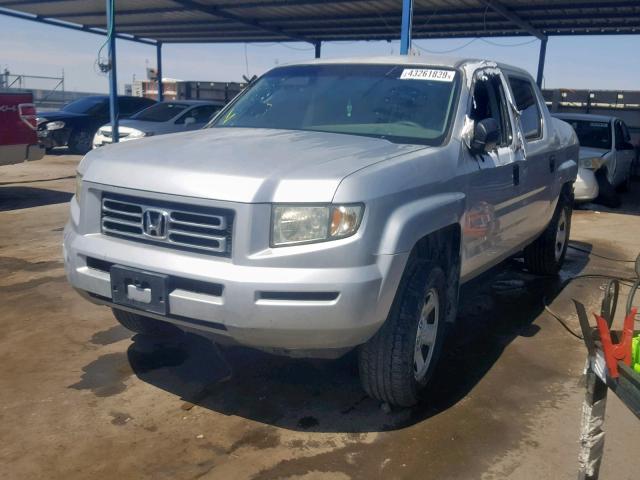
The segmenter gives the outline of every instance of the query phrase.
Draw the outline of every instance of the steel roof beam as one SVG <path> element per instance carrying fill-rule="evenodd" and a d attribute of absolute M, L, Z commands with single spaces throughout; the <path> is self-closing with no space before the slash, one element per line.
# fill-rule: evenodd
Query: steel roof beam
<path fill-rule="evenodd" d="M 262 30 L 275 35 L 285 36 L 295 41 L 299 41 L 311 43 L 315 43 L 314 39 L 306 38 L 305 36 L 289 34 L 284 30 L 278 27 L 273 27 L 267 26 L 259 21 L 230 13 L 214 5 L 204 5 L 192 0 L 171 0 L 174 2 L 188 9 L 200 11 L 200 12 L 226 19 L 236 21 L 239 23 L 251 26 L 257 29 Z"/>
<path fill-rule="evenodd" d="M 287 25 L 287 30 L 298 28 L 303 28 L 309 23 L 315 28 L 324 28 L 324 24 L 329 23 L 328 28 L 353 26 L 348 21 L 355 20 L 355 26 L 377 26 L 383 24 L 378 15 L 362 15 L 358 16 L 324 16 L 297 18 L 288 18 L 280 20 L 269 19 L 262 24 L 269 26 L 278 26 Z M 207 26 L 214 24 L 223 27 L 227 27 L 240 24 L 230 20 L 220 19 L 218 20 L 182 20 L 169 22 L 170 27 L 190 27 Z M 143 29 L 141 33 L 148 33 L 158 30 L 167 29 L 167 21 L 159 21 L 154 23 L 146 22 L 137 22 L 119 23 L 119 30 L 134 28 Z M 622 19 L 630 18 L 628 13 L 608 13 L 604 19 L 601 13 L 577 13 L 569 18 L 564 18 L 568 21 Z M 455 25 L 460 24 L 460 18 L 440 18 L 436 16 L 414 14 L 414 26 L 420 26 L 423 21 L 427 20 L 429 26 L 437 26 L 450 24 Z M 487 17 L 486 21 L 482 15 L 474 16 L 466 13 L 465 24 L 485 24 L 489 25 L 511 22 L 497 13 L 491 12 L 498 17 Z M 535 22 L 552 21 L 558 20 L 558 15 L 538 15 L 528 18 L 533 27 Z M 393 22 L 400 22 L 400 14 L 393 14 L 385 17 L 386 20 Z M 103 23 L 98 24 L 84 24 L 88 27 L 101 27 Z"/>
<path fill-rule="evenodd" d="M 322 4 L 323 6 L 332 4 L 359 3 L 370 3 L 371 0 L 293 0 L 295 1 L 287 0 L 274 0 L 270 1 L 264 1 L 240 3 L 229 2 L 216 5 L 223 9 L 240 9 L 263 8 L 293 7 L 298 6 L 315 5 Z"/>
<path fill-rule="evenodd" d="M 203 31 L 186 32 L 182 31 L 167 31 L 158 34 L 158 38 L 171 38 L 176 39 L 183 38 L 192 42 L 198 39 L 214 39 L 222 41 L 228 40 L 238 42 L 244 37 L 261 38 L 268 42 L 271 37 L 257 33 L 249 33 L 242 31 L 227 31 L 218 33 Z M 397 36 L 384 27 L 373 27 L 351 28 L 347 34 L 340 31 L 328 31 L 322 28 L 314 29 L 313 36 L 328 42 L 333 38 L 360 37 L 365 40 L 370 33 L 372 39 L 381 37 L 397 40 Z M 577 28 L 560 23 L 549 25 L 548 35 L 553 35 L 559 32 L 574 32 L 579 35 L 586 34 L 595 34 L 604 32 L 623 33 L 633 33 L 640 30 L 640 19 L 629 23 L 626 28 L 621 28 L 604 24 L 598 26 Z M 476 37 L 476 30 L 465 26 L 450 28 L 432 28 L 426 27 L 414 29 L 414 38 L 429 38 L 434 37 L 445 38 L 449 35 L 457 37 L 463 36 L 469 38 Z M 508 28 L 495 28 L 487 30 L 485 35 L 489 37 L 498 36 L 524 36 L 529 34 L 514 26 Z"/>
<path fill-rule="evenodd" d="M 482 4 L 500 14 L 525 31 L 541 40 L 545 40 L 546 36 L 539 30 L 534 27 L 515 13 L 494 0 L 479 0 Z"/>
<path fill-rule="evenodd" d="M 119 31 L 126 32 L 133 28 L 136 33 L 152 36 L 157 33 L 174 32 L 205 32 L 210 31 L 210 21 L 190 21 L 152 24 L 145 23 L 125 24 L 119 24 Z M 319 19 L 307 22 L 300 21 L 295 23 L 287 22 L 287 31 L 294 34 L 298 32 L 319 30 L 324 31 L 337 31 L 346 29 L 379 28 L 388 28 L 385 24 L 374 19 L 345 24 L 337 23 L 326 24 Z M 482 30 L 496 30 L 508 28 L 516 28 L 509 20 L 501 17 L 485 21 L 480 17 L 469 18 L 464 23 L 465 28 L 469 29 Z M 591 20 L 591 28 L 606 27 L 612 26 L 607 23 L 608 18 L 603 19 L 599 14 L 588 14 L 567 20 L 571 22 L 578 22 L 584 20 Z M 425 24 L 414 21 L 414 29 L 441 27 L 449 25 L 457 26 L 461 23 L 459 19 L 442 19 L 431 21 Z M 221 33 L 233 30 L 240 30 L 252 28 L 236 22 L 224 21 L 217 24 L 216 31 Z M 549 21 L 557 21 L 557 16 L 546 15 L 542 17 L 531 18 L 530 22 Z M 565 23 L 564 26 L 582 29 L 584 25 L 579 24 Z M 615 18 L 628 18 L 628 14 L 619 14 Z M 94 27 L 99 25 L 84 25 Z"/>
<path fill-rule="evenodd" d="M 287 38 L 259 37 L 251 38 L 245 37 L 240 40 L 236 38 L 212 38 L 190 39 L 181 39 L 164 39 L 160 38 L 164 44 L 195 44 L 208 43 L 227 44 L 243 42 L 252 43 L 263 43 L 286 42 Z M 332 35 L 326 36 L 318 35 L 318 41 L 330 41 L 334 42 L 349 41 L 388 41 L 397 40 L 397 35 L 393 36 L 388 34 L 378 34 L 368 35 L 358 34 L 350 35 L 346 34 L 339 36 Z M 640 27 L 636 27 L 627 31 L 602 31 L 598 28 L 588 32 L 572 32 L 571 29 L 554 29 L 554 31 L 548 33 L 548 37 L 556 36 L 577 35 L 593 36 L 608 35 L 623 35 L 638 34 L 640 31 Z M 449 33 L 430 34 L 428 35 L 414 33 L 413 40 L 440 39 L 471 39 L 475 36 L 473 32 Z M 520 30 L 512 32 L 493 32 L 486 36 L 491 38 L 514 37 L 525 37 L 530 35 L 528 33 Z M 310 47 L 309 51 L 314 50 Z"/>
<path fill-rule="evenodd" d="M 174 7 L 140 8 L 137 9 L 121 10 L 116 10 L 116 16 L 120 17 L 132 15 L 144 15 L 168 13 L 174 13 L 183 11 L 182 7 Z M 76 11 L 56 14 L 56 18 L 67 18 L 90 17 L 104 17 L 106 11 L 102 10 L 95 10 L 91 11 Z"/>
<path fill-rule="evenodd" d="M 66 22 L 52 18 L 15 11 L 1 7 L 0 8 L 0 15 L 8 16 L 21 19 L 74 30 L 106 36 L 108 31 L 99 29 L 78 24 L 75 24 Z M 139 36 L 131 34 L 116 34 L 117 38 L 150 45 L 156 45 L 157 42 L 149 39 L 142 38 Z"/>

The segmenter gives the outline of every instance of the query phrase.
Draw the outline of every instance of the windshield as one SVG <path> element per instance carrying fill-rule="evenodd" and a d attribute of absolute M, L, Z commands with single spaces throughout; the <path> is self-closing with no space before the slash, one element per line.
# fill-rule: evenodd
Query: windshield
<path fill-rule="evenodd" d="M 83 114 L 93 114 L 97 113 L 101 111 L 106 108 L 107 99 L 102 97 L 85 97 L 72 102 L 63 107 L 63 111 L 74 113 Z"/>
<path fill-rule="evenodd" d="M 411 67 L 396 65 L 309 65 L 277 68 L 262 77 L 212 121 L 210 127 L 246 127 L 317 131 L 377 137 L 400 143 L 440 145 L 445 139 L 452 114 L 458 76 L 455 71 L 422 67 Z"/>
<path fill-rule="evenodd" d="M 603 122 L 579 120 L 564 120 L 573 127 L 578 137 L 580 145 L 581 147 L 596 148 L 609 150 L 612 148 L 611 143 L 611 130 L 609 122 Z"/>
<path fill-rule="evenodd" d="M 145 109 L 130 118 L 143 121 L 158 122 L 165 122 L 170 120 L 188 107 L 188 105 L 181 103 L 168 102 L 164 103 L 159 103 Z"/>

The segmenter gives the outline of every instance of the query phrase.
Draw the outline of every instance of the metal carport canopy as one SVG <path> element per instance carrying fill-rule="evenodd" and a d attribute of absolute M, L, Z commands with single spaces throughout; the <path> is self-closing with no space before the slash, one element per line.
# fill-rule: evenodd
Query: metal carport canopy
<path fill-rule="evenodd" d="M 638 33 L 640 26 L 640 0 L 580 1 L 514 0 L 200 0 L 86 0 L 0 0 L 0 14 L 106 36 L 110 24 L 113 34 L 109 43 L 111 109 L 114 142 L 118 139 L 115 65 L 115 37 L 157 46 L 158 75 L 161 80 L 161 46 L 165 43 L 299 42 L 314 43 L 316 57 L 320 56 L 321 41 L 392 40 L 400 38 L 400 52 L 406 54 L 410 49 L 411 39 L 470 37 L 532 36 L 541 40 L 537 79 L 541 85 L 548 37 L 554 35 L 609 35 Z M 112 9 L 116 12 L 113 17 L 106 12 Z M 158 90 L 162 100 L 162 87 L 160 83 Z"/>
<path fill-rule="evenodd" d="M 293 41 L 388 40 L 399 39 L 403 0 L 116 0 L 116 23 L 122 38 L 167 43 L 278 42 Z M 640 28 L 640 1 L 607 1 L 485 0 L 413 0 L 412 38 L 490 37 L 534 35 L 538 37 L 556 35 L 624 34 L 637 33 Z M 31 14 L 34 20 L 46 19 L 74 24 L 85 30 L 106 29 L 105 0 L 0 0 L 0 13 Z"/>

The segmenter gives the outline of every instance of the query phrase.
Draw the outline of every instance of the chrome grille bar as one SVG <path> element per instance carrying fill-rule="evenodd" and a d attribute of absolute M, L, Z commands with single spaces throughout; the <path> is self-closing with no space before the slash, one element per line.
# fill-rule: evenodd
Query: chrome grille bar
<path fill-rule="evenodd" d="M 129 239 L 155 243 L 169 247 L 194 250 L 219 255 L 229 256 L 231 248 L 231 227 L 233 219 L 233 212 L 216 209 L 207 210 L 200 207 L 141 199 L 104 193 L 101 208 L 101 229 L 104 234 L 125 237 Z M 149 210 L 159 216 L 161 224 L 149 229 Z M 158 229 L 164 230 L 159 235 Z"/>

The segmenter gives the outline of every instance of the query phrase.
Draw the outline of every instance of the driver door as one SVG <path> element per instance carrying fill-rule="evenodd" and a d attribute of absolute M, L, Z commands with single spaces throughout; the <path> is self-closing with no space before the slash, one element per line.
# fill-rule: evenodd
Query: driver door
<path fill-rule="evenodd" d="M 505 86 L 502 76 L 493 69 L 489 72 L 481 70 L 476 73 L 472 87 L 472 96 L 468 116 L 475 123 L 487 118 L 494 118 L 500 127 L 500 137 L 496 150 L 473 157 L 467 148 L 465 150 L 471 161 L 476 162 L 478 170 L 470 175 L 467 209 L 463 223 L 464 246 L 463 251 L 465 258 L 463 276 L 469 278 L 485 271 L 508 256 L 518 244 L 519 236 L 519 227 L 524 220 L 517 201 L 520 191 L 520 185 L 526 172 L 521 166 L 523 156 L 520 149 L 515 148 L 514 120 L 507 102 Z"/>

